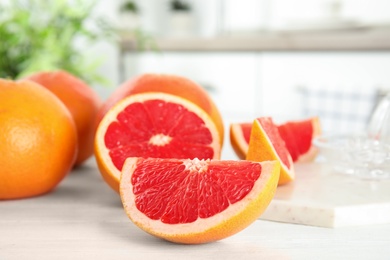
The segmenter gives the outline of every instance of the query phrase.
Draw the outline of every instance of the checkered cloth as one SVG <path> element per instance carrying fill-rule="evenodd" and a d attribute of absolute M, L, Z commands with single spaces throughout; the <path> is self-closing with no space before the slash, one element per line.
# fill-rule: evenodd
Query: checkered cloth
<path fill-rule="evenodd" d="M 321 126 L 324 133 L 335 133 L 339 134 L 346 133 L 353 133 L 365 131 L 367 124 L 375 106 L 380 96 L 380 92 L 376 89 L 369 90 L 343 89 L 319 89 L 303 87 L 299 87 L 298 90 L 301 95 L 301 102 L 302 114 L 304 117 L 317 116 L 320 118 Z"/>

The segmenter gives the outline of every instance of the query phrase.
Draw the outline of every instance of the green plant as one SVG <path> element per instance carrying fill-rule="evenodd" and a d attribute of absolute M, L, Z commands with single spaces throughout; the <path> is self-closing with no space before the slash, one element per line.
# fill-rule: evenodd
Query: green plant
<path fill-rule="evenodd" d="M 189 3 L 179 0 L 172 0 L 170 3 L 170 7 L 172 11 L 176 11 L 187 12 L 191 11 L 191 5 L 190 7 Z"/>
<path fill-rule="evenodd" d="M 102 57 L 92 58 L 86 56 L 84 50 L 79 46 L 89 46 L 99 40 L 105 40 L 112 41 L 115 37 L 115 30 L 100 18 L 91 16 L 95 2 L 91 0 L 58 0 L 54 1 L 40 0 L 14 0 L 7 3 L 0 3 L 0 77 L 16 79 L 37 71 L 63 69 L 81 78 L 90 83 L 108 83 L 105 79 L 96 72 L 102 61 Z"/>
<path fill-rule="evenodd" d="M 126 1 L 121 5 L 120 10 L 122 12 L 127 12 L 138 13 L 139 11 L 139 9 L 137 5 L 134 1 Z"/>

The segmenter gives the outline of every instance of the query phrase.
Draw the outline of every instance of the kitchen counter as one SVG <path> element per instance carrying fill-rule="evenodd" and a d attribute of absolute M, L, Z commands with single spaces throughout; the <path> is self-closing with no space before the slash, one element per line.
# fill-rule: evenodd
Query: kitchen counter
<path fill-rule="evenodd" d="M 174 37 L 164 36 L 153 38 L 158 50 L 165 52 L 273 52 L 288 51 L 292 52 L 301 51 L 388 51 L 390 48 L 390 25 L 383 25 L 381 26 L 363 26 L 355 28 L 344 28 L 341 30 L 310 30 L 270 31 L 256 34 L 238 35 L 217 35 L 210 37 L 191 36 L 185 37 Z M 133 52 L 137 50 L 137 41 L 131 37 L 124 37 L 119 44 L 121 55 L 126 52 Z"/>
<path fill-rule="evenodd" d="M 0 201 L 0 259 L 127 259 L 268 259 L 390 259 L 390 224 L 355 226 L 357 227 L 325 228 L 260 220 L 256 221 L 246 229 L 235 235 L 217 242 L 201 245 L 178 245 L 155 238 L 145 233 L 134 225 L 127 217 L 122 207 L 119 196 L 104 183 L 98 171 L 94 159 L 90 159 L 85 165 L 71 172 L 61 184 L 52 192 L 43 196 L 22 200 Z"/>

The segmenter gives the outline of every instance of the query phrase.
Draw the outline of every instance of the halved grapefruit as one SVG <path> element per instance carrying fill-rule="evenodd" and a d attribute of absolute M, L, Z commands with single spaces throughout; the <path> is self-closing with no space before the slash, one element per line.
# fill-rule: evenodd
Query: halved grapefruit
<path fill-rule="evenodd" d="M 185 159 L 128 158 L 123 168 L 120 183 L 120 195 L 125 210 L 129 218 L 141 229 L 153 235 L 176 243 L 195 244 L 210 242 L 222 239 L 237 233 L 248 226 L 259 217 L 269 204 L 275 193 L 279 177 L 280 167 L 277 161 L 259 163 L 246 161 L 232 161 Z"/>
<path fill-rule="evenodd" d="M 278 184 L 281 185 L 285 184 L 294 180 L 295 176 L 293 162 L 291 156 L 288 151 L 283 140 L 280 135 L 277 126 L 273 122 L 273 120 L 269 117 L 261 117 L 254 120 L 251 132 L 249 143 L 248 154 L 247 152 L 246 160 L 258 162 L 266 161 L 271 160 L 275 160 L 279 161 L 281 166 L 280 171 L 280 176 Z"/>
<path fill-rule="evenodd" d="M 131 95 L 149 92 L 161 92 L 181 97 L 192 102 L 204 110 L 214 122 L 220 135 L 220 141 L 222 146 L 224 139 L 224 124 L 220 112 L 210 96 L 205 89 L 195 82 L 187 78 L 181 76 L 168 74 L 158 74 L 148 73 L 140 75 L 125 82 L 116 89 L 104 103 L 99 112 L 98 119 L 101 120 L 111 107 L 115 105 L 119 101 L 124 98 Z"/>
<path fill-rule="evenodd" d="M 303 120 L 289 121 L 277 126 L 281 137 L 284 141 L 289 152 L 292 158 L 293 162 L 309 162 L 314 160 L 318 152 L 315 146 L 312 145 L 312 140 L 316 137 L 320 135 L 321 131 L 320 123 L 318 117 L 313 117 Z M 253 123 L 234 123 L 230 125 L 230 138 L 231 144 L 235 152 L 240 159 L 245 159 L 247 154 L 252 124 Z"/>
<path fill-rule="evenodd" d="M 129 96 L 125 98 L 107 112 L 98 127 L 95 137 L 95 157 L 102 176 L 113 189 L 119 192 L 119 185 L 120 173 L 125 160 L 129 157 L 143 157 L 192 159 L 196 158 L 203 159 L 219 159 L 221 150 L 219 135 L 216 126 L 209 116 L 198 106 L 187 100 L 173 95 L 162 93 L 144 93 Z"/>

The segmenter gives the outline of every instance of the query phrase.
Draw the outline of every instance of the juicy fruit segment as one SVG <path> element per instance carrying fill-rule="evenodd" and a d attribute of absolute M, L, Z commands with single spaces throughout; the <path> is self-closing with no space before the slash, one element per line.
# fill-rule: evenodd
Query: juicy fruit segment
<path fill-rule="evenodd" d="M 120 195 L 125 210 L 130 219 L 143 230 L 155 236 L 174 242 L 192 244 L 204 243 L 219 240 L 235 234 L 245 228 L 258 218 L 267 207 L 274 195 L 277 185 L 279 174 L 279 163 L 275 161 L 258 163 L 246 161 L 230 161 L 187 159 L 130 158 L 128 157 L 123 168 L 120 183 Z"/>
<path fill-rule="evenodd" d="M 76 160 L 75 165 L 80 165 L 93 154 L 93 150 L 94 134 L 96 130 L 96 123 L 98 111 L 101 105 L 101 100 L 95 91 L 84 82 L 76 77 L 67 72 L 59 70 L 61 71 L 48 71 L 36 73 L 28 77 L 27 79 L 38 83 L 52 92 L 62 101 L 69 110 L 75 122 L 78 136 L 78 154 Z"/>
<path fill-rule="evenodd" d="M 218 133 L 215 125 L 206 113 L 194 104 L 184 99 L 172 95 L 161 93 L 142 93 L 125 98 L 109 111 L 101 122 L 96 133 L 95 146 L 95 155 L 100 171 L 105 179 L 115 190 L 119 191 L 120 172 L 126 159 L 130 157 L 179 158 L 185 159 L 189 158 L 210 159 L 219 159 L 221 147 Z"/>
<path fill-rule="evenodd" d="M 318 117 L 315 117 L 304 120 L 287 122 L 277 127 L 282 138 L 285 142 L 287 148 L 294 162 L 306 162 L 313 161 L 317 155 L 317 151 L 316 147 L 312 144 L 312 140 L 316 137 L 320 135 L 320 125 Z"/>
<path fill-rule="evenodd" d="M 104 103 L 99 112 L 99 119 L 101 120 L 108 110 L 125 97 L 136 94 L 152 92 L 160 92 L 177 96 L 190 101 L 200 107 L 208 114 L 215 124 L 218 130 L 220 137 L 220 144 L 223 145 L 224 135 L 224 126 L 221 114 L 220 113 L 210 96 L 202 87 L 193 81 L 184 77 L 166 74 L 144 74 L 125 82 L 120 86 L 116 90 Z"/>
<path fill-rule="evenodd" d="M 232 147 L 239 158 L 243 160 L 245 159 L 249 148 L 249 143 L 252 125 L 254 124 L 250 123 L 235 123 L 230 125 L 230 140 Z"/>
<path fill-rule="evenodd" d="M 317 154 L 317 149 L 312 144 L 312 140 L 320 134 L 321 130 L 319 120 L 316 116 L 305 120 L 289 121 L 277 126 L 280 136 L 284 141 L 289 152 L 292 158 L 293 162 L 306 162 L 313 161 Z M 252 125 L 251 123 L 235 123 L 230 125 L 230 141 L 235 152 L 240 159 L 245 159 L 249 146 L 248 147 Z"/>
<path fill-rule="evenodd" d="M 36 196 L 49 192 L 57 186 L 70 170 L 75 160 L 77 152 L 77 135 L 74 123 L 69 112 L 61 101 L 52 93 L 38 84 L 28 81 L 17 82 L 0 79 L 0 174 L 0 199 L 15 199 Z"/>
<path fill-rule="evenodd" d="M 278 184 L 281 185 L 285 184 L 294 180 L 295 175 L 294 172 L 294 168 L 292 160 L 283 140 L 280 135 L 277 126 L 273 122 L 271 118 L 267 117 L 262 117 L 254 120 L 251 132 L 248 151 L 247 155 L 246 160 L 258 162 L 266 161 L 271 160 L 275 160 L 279 161 L 281 165 L 281 169 L 280 176 Z"/>

